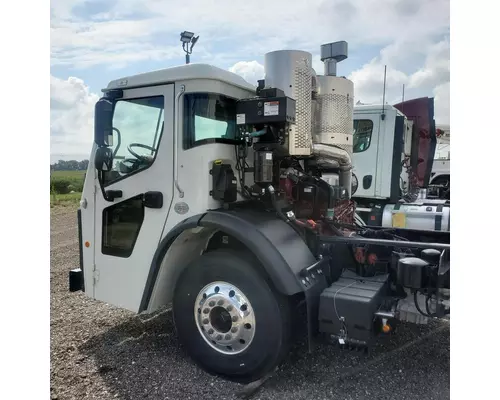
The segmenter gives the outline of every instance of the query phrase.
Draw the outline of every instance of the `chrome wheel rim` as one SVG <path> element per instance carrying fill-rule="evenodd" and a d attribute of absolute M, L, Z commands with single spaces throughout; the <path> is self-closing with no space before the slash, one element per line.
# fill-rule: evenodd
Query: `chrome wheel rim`
<path fill-rule="evenodd" d="M 194 307 L 195 321 L 200 334 L 210 347 L 220 353 L 231 355 L 241 353 L 249 347 L 255 335 L 255 317 L 253 309 L 246 295 L 236 286 L 226 282 L 220 281 L 216 281 L 207 285 L 201 290 L 197 296 Z"/>

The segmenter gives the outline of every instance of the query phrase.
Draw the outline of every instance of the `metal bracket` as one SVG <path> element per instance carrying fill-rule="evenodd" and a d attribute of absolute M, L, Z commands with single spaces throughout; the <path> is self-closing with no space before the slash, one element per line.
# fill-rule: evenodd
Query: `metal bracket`
<path fill-rule="evenodd" d="M 174 180 L 174 184 L 179 193 L 179 197 L 182 198 L 184 197 L 184 192 L 181 188 L 178 181 L 178 146 L 177 141 L 180 136 L 179 126 L 180 116 L 180 99 L 185 91 L 185 85 L 180 85 L 180 89 L 175 98 L 176 104 L 176 109 L 175 124 L 173 142 L 173 158 Z"/>

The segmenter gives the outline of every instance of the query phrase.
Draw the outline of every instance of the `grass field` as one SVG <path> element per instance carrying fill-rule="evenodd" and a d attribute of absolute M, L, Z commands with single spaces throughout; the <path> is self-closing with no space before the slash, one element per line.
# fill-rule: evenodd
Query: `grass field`
<path fill-rule="evenodd" d="M 77 205 L 80 200 L 84 182 L 85 171 L 51 171 L 50 186 L 51 207 L 56 206 L 68 206 Z"/>
<path fill-rule="evenodd" d="M 51 207 L 59 206 L 70 207 L 74 206 L 78 206 L 82 194 L 79 192 L 74 192 L 76 193 L 63 194 L 59 194 L 53 193 L 50 195 L 51 201 L 50 200 Z"/>

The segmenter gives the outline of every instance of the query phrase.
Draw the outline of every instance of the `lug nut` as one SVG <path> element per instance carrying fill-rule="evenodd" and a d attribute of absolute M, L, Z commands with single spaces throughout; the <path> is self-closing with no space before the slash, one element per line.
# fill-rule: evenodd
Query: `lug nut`
<path fill-rule="evenodd" d="M 238 329 L 237 327 L 232 327 L 231 330 L 232 333 L 236 333 Z"/>
<path fill-rule="evenodd" d="M 233 310 L 233 306 L 230 305 L 225 309 L 229 312 L 231 312 Z"/>
<path fill-rule="evenodd" d="M 226 334 L 225 336 L 225 340 L 230 340 L 231 339 L 231 335 L 230 334 Z"/>
<path fill-rule="evenodd" d="M 209 320 L 208 319 L 204 319 L 203 322 L 203 324 L 208 324 L 209 322 Z"/>
<path fill-rule="evenodd" d="M 208 314 L 210 310 L 207 308 L 206 307 L 203 311 L 204 314 Z"/>
<path fill-rule="evenodd" d="M 217 304 L 220 306 L 222 306 L 224 304 L 224 300 L 220 299 L 222 300 L 219 300 Z"/>
<path fill-rule="evenodd" d="M 216 339 L 220 341 L 221 339 L 222 341 L 222 335 L 217 335 Z"/>
<path fill-rule="evenodd" d="M 209 304 L 210 308 L 211 307 L 215 306 L 215 301 L 210 301 Z"/>
<path fill-rule="evenodd" d="M 237 316 L 233 316 L 232 318 L 232 322 L 236 322 L 238 319 L 238 317 Z"/>
<path fill-rule="evenodd" d="M 208 334 L 212 335 L 214 332 L 214 330 L 213 329 L 209 329 L 208 332 Z"/>

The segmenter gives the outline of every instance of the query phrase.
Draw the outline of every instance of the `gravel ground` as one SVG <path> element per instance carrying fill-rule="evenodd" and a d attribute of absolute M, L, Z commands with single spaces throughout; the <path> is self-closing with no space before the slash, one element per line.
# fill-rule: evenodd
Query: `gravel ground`
<path fill-rule="evenodd" d="M 237 399 L 243 387 L 210 375 L 199 369 L 187 356 L 177 341 L 170 312 L 166 309 L 152 315 L 140 316 L 88 298 L 80 293 L 68 293 L 67 271 L 78 264 L 76 210 L 67 208 L 53 208 L 51 214 L 51 399 L 58 399 L 204 399 L 208 398 Z M 422 327 L 403 325 L 394 337 L 388 337 L 367 355 L 344 351 L 330 345 L 319 346 L 313 354 L 308 354 L 304 345 L 297 344 L 286 363 L 250 398 L 256 399 L 347 399 L 449 399 L 450 340 L 448 323 L 434 323 Z"/>

